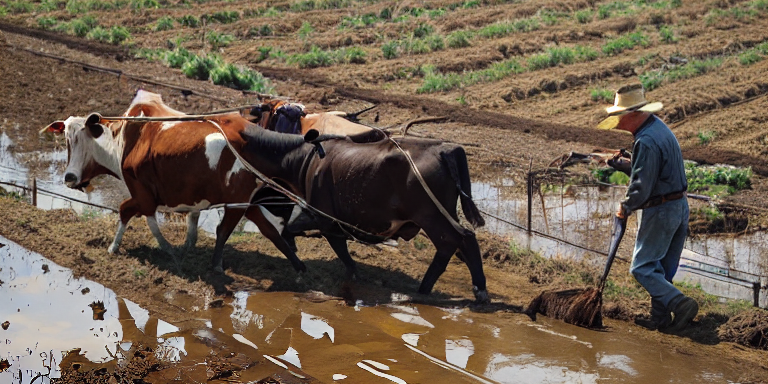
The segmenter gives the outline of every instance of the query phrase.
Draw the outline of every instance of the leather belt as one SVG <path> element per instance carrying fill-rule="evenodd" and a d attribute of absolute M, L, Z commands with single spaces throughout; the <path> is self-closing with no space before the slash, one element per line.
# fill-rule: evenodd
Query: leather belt
<path fill-rule="evenodd" d="M 644 209 L 654 207 L 662 204 L 666 202 L 671 201 L 677 200 L 687 196 L 687 191 L 680 192 L 676 192 L 672 193 L 666 195 L 653 197 L 646 201 L 639 209 Z"/>

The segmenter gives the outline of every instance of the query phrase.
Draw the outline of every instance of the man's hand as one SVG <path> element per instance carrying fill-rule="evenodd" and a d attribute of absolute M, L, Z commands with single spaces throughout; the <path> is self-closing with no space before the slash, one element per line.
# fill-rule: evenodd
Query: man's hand
<path fill-rule="evenodd" d="M 631 175 L 632 170 L 631 165 L 631 159 L 627 157 L 627 152 L 623 150 L 617 152 L 613 157 L 605 162 L 611 167 L 628 175 Z"/>
<path fill-rule="evenodd" d="M 623 219 L 623 220 L 627 218 L 628 214 L 625 209 L 623 205 L 620 205 L 618 211 L 616 212 L 616 216 L 621 219 Z"/>

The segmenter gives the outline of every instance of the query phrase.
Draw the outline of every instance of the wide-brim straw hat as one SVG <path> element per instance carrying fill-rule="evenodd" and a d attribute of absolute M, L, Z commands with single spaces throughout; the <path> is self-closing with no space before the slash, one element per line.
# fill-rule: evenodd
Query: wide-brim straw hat
<path fill-rule="evenodd" d="M 606 108 L 609 117 L 605 119 L 598 124 L 598 128 L 605 129 L 614 129 L 618 124 L 620 115 L 626 112 L 637 111 L 653 113 L 660 111 L 663 107 L 662 102 L 656 102 L 650 103 L 645 98 L 645 91 L 642 85 L 638 83 L 622 87 L 616 92 L 613 106 Z"/>

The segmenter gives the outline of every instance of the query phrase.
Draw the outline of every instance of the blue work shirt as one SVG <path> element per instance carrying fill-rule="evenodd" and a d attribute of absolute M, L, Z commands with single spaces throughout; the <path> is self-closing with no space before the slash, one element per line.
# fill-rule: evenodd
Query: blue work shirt
<path fill-rule="evenodd" d="M 652 114 L 636 132 L 632 156 L 632 172 L 626 198 L 622 203 L 627 213 L 637 210 L 649 199 L 687 190 L 688 185 L 680 146 L 675 136 L 665 123 Z"/>

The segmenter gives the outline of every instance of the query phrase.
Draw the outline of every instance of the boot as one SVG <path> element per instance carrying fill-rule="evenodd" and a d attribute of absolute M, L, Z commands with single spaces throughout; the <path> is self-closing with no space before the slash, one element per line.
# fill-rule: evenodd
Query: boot
<path fill-rule="evenodd" d="M 694 319 L 698 312 L 699 306 L 695 300 L 689 297 L 683 297 L 675 306 L 673 312 L 674 318 L 670 325 L 662 330 L 667 333 L 675 333 L 684 329 Z"/>
<path fill-rule="evenodd" d="M 638 317 L 635 319 L 635 323 L 640 326 L 653 331 L 663 329 L 669 326 L 672 322 L 672 316 L 670 311 L 659 301 L 655 299 L 652 299 L 651 315 Z"/>

